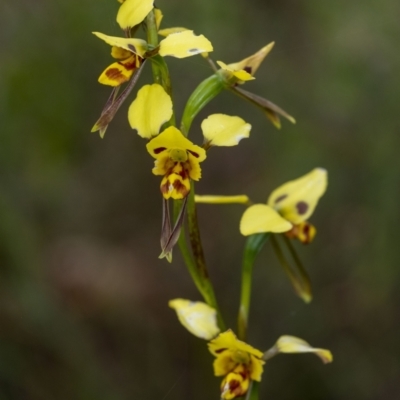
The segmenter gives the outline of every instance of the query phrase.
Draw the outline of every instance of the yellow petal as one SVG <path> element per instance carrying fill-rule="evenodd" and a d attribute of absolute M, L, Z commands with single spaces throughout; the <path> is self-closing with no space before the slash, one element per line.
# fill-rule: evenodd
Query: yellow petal
<path fill-rule="evenodd" d="M 233 76 L 237 78 L 239 80 L 244 82 L 245 81 L 254 80 L 255 78 L 248 72 L 242 69 L 235 69 L 230 66 L 229 66 L 221 61 L 217 61 L 217 63 L 223 71 L 227 72 L 227 75 L 228 79 Z"/>
<path fill-rule="evenodd" d="M 272 192 L 268 200 L 268 204 L 275 209 L 286 219 L 295 224 L 299 224 L 309 218 L 312 214 L 317 204 L 320 197 L 325 193 L 327 185 L 327 170 L 320 168 L 316 168 L 309 173 L 295 180 L 286 183 Z"/>
<path fill-rule="evenodd" d="M 232 354 L 237 351 L 249 354 L 261 358 L 263 354 L 261 351 L 244 342 L 237 339 L 234 333 L 230 330 L 219 334 L 215 339 L 211 340 L 208 344 L 209 349 L 212 354 L 216 356 L 222 355 L 226 350 Z"/>
<path fill-rule="evenodd" d="M 233 371 L 228 373 L 222 382 L 221 387 L 221 399 L 226 400 L 230 400 L 235 398 L 244 396 L 247 392 L 250 384 L 250 380 L 243 365 L 239 365 Z"/>
<path fill-rule="evenodd" d="M 190 181 L 188 177 L 183 177 L 176 173 L 172 173 L 167 175 L 163 178 L 161 183 L 160 188 L 162 194 L 165 199 L 174 198 L 172 199 L 179 200 L 185 198 L 189 194 L 190 190 Z"/>
<path fill-rule="evenodd" d="M 252 380 L 260 382 L 261 380 L 262 375 L 263 371 L 263 365 L 266 363 L 258 357 L 253 356 L 255 355 L 251 355 L 250 373 L 250 377 Z"/>
<path fill-rule="evenodd" d="M 162 56 L 172 56 L 178 58 L 183 58 L 188 57 L 204 52 L 209 52 L 213 50 L 211 42 L 202 35 L 198 36 L 194 35 L 193 31 L 188 30 L 180 32 L 171 34 L 164 39 L 160 43 L 159 54 Z"/>
<path fill-rule="evenodd" d="M 237 363 L 232 359 L 232 355 L 233 355 L 229 350 L 225 350 L 222 354 L 216 355 L 216 358 L 213 363 L 214 375 L 217 376 L 225 376 L 237 366 Z"/>
<path fill-rule="evenodd" d="M 190 153 L 188 154 L 188 158 L 189 164 L 188 162 L 189 168 L 189 176 L 192 180 L 197 181 L 201 178 L 201 172 L 200 161 L 194 156 Z"/>
<path fill-rule="evenodd" d="M 163 14 L 161 10 L 157 8 L 154 8 L 154 12 L 156 23 L 157 30 L 158 30 L 161 24 L 161 22 L 163 18 Z"/>
<path fill-rule="evenodd" d="M 125 65 L 120 62 L 116 62 L 107 67 L 102 73 L 98 79 L 99 83 L 115 87 L 120 85 L 129 80 L 133 73 L 135 69 L 135 62 Z"/>
<path fill-rule="evenodd" d="M 274 45 L 274 42 L 272 42 L 262 48 L 257 52 L 249 57 L 245 58 L 245 59 L 235 63 L 228 64 L 228 68 L 238 71 L 238 70 L 242 70 L 246 71 L 253 76 L 255 74 L 261 63 L 268 54 L 272 49 Z"/>
<path fill-rule="evenodd" d="M 139 136 L 149 139 L 157 135 L 162 125 L 170 119 L 172 115 L 172 101 L 169 95 L 165 91 L 161 85 L 157 84 L 143 86 L 138 92 L 137 96 L 130 106 L 128 112 L 128 118 L 131 128 L 137 130 Z"/>
<path fill-rule="evenodd" d="M 250 201 L 247 195 L 226 196 L 208 195 L 195 195 L 195 202 L 197 203 L 214 204 L 246 204 Z"/>
<path fill-rule="evenodd" d="M 206 157 L 206 153 L 204 149 L 194 144 L 189 140 L 175 127 L 171 126 L 150 141 L 146 146 L 148 151 L 153 158 L 158 158 L 163 150 L 176 149 L 181 149 L 190 152 L 197 160 L 199 162 L 203 161 Z"/>
<path fill-rule="evenodd" d="M 248 208 L 243 215 L 240 224 L 240 231 L 245 237 L 253 234 L 270 232 L 277 233 L 286 232 L 292 228 L 292 224 L 283 218 L 272 208 L 263 204 L 257 204 Z"/>
<path fill-rule="evenodd" d="M 183 299 L 177 299 L 169 301 L 169 306 L 177 312 L 178 319 L 185 328 L 194 335 L 205 340 L 209 340 L 216 336 L 220 331 L 217 324 L 216 310 L 213 308 L 202 302 L 195 302 Z"/>
<path fill-rule="evenodd" d="M 203 120 L 201 126 L 206 144 L 213 146 L 234 146 L 238 144 L 241 139 L 249 137 L 251 128 L 251 125 L 239 117 L 222 114 L 214 114 Z"/>
<path fill-rule="evenodd" d="M 116 46 L 112 46 L 111 53 L 111 55 L 113 58 L 122 60 L 127 58 L 131 56 L 132 54 L 132 52 Z"/>
<path fill-rule="evenodd" d="M 123 30 L 130 28 L 142 22 L 153 8 L 153 4 L 154 0 L 125 0 L 123 4 L 120 7 L 117 16 L 117 21 L 120 26 Z"/>
<path fill-rule="evenodd" d="M 303 340 L 297 337 L 285 335 L 280 337 L 276 343 L 274 347 L 281 353 L 309 353 L 307 352 L 315 353 L 325 363 L 329 363 L 333 361 L 333 357 L 330 351 L 325 349 L 317 348 L 313 348 L 310 344 Z"/>
<path fill-rule="evenodd" d="M 170 34 L 177 33 L 185 31 L 189 30 L 188 29 L 183 27 L 173 27 L 171 28 L 166 28 L 158 31 L 158 34 L 161 36 L 166 37 L 170 35 Z"/>
<path fill-rule="evenodd" d="M 99 32 L 91 32 L 96 36 L 107 43 L 107 44 L 121 48 L 138 55 L 143 57 L 147 50 L 147 42 L 141 39 L 129 38 L 125 38 L 110 36 L 103 34 Z"/>

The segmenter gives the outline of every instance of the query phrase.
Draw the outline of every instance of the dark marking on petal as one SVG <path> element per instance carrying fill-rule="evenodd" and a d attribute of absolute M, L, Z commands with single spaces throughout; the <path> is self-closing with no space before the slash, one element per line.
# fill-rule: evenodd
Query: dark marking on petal
<path fill-rule="evenodd" d="M 280 202 L 289 196 L 286 194 L 284 194 L 280 196 L 275 199 L 274 203 L 276 204 Z"/>
<path fill-rule="evenodd" d="M 189 49 L 188 52 L 192 53 L 196 53 L 199 52 L 199 49 L 195 48 L 191 48 L 193 49 Z"/>
<path fill-rule="evenodd" d="M 155 154 L 158 154 L 167 149 L 164 147 L 160 147 L 153 150 L 154 155 Z"/>
<path fill-rule="evenodd" d="M 124 67 L 127 71 L 130 71 L 136 69 L 137 63 L 136 65 L 136 61 L 135 59 L 131 62 L 119 62 L 120 65 Z"/>
<path fill-rule="evenodd" d="M 188 152 L 194 156 L 194 157 L 199 158 L 199 154 L 193 151 L 189 150 L 187 150 Z"/>
<path fill-rule="evenodd" d="M 116 81 L 121 84 L 127 81 L 129 79 L 125 76 L 124 76 L 122 72 L 117 68 L 110 68 L 105 71 L 105 75 L 111 80 Z"/>
<path fill-rule="evenodd" d="M 252 74 L 252 67 L 250 66 L 246 66 L 244 69 L 244 71 L 249 72 L 247 73 Z"/>
<path fill-rule="evenodd" d="M 215 350 L 215 353 L 219 354 L 228 349 L 226 348 L 223 348 Z"/>
<path fill-rule="evenodd" d="M 129 43 L 127 47 L 133 52 L 136 53 L 137 51 L 134 45 L 130 44 Z"/>
<path fill-rule="evenodd" d="M 176 192 L 180 193 L 183 197 L 186 197 L 188 195 L 189 191 L 186 186 L 182 183 L 180 183 L 182 182 L 178 180 L 174 182 L 173 181 L 173 186 L 176 191 Z"/>
<path fill-rule="evenodd" d="M 307 212 L 309 207 L 308 203 L 304 202 L 305 201 L 301 201 L 296 204 L 296 206 L 297 210 L 299 214 L 299 215 L 303 215 Z"/>

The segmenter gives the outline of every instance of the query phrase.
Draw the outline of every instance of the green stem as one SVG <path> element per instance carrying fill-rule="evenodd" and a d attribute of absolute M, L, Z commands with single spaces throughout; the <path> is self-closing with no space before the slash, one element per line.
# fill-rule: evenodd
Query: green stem
<path fill-rule="evenodd" d="M 155 18 L 154 9 L 146 16 L 146 24 L 147 42 L 152 48 L 156 48 L 159 44 L 158 39 L 158 35 L 156 22 Z M 157 83 L 162 84 L 162 76 L 159 65 L 156 63 L 152 63 L 152 69 L 154 80 Z"/>
<path fill-rule="evenodd" d="M 240 340 L 246 340 L 247 328 L 248 324 L 251 294 L 253 267 L 257 256 L 270 236 L 270 233 L 262 233 L 249 236 L 247 239 L 244 250 L 242 268 L 241 291 L 240 305 L 238 317 L 238 335 Z"/>

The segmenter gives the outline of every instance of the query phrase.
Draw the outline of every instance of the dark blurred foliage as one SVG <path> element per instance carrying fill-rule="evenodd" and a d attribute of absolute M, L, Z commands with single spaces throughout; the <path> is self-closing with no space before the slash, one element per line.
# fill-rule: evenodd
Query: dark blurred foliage
<path fill-rule="evenodd" d="M 0 184 L 0 398 L 13 400 L 88 399 L 217 399 L 219 379 L 214 379 L 206 344 L 182 329 L 166 302 L 174 297 L 200 299 L 176 250 L 173 265 L 158 259 L 161 206 L 159 179 L 151 174 L 152 160 L 146 152 L 143 141 L 128 127 L 126 103 L 110 126 L 103 141 L 90 131 L 110 91 L 97 83 L 97 77 L 110 61 L 109 47 L 91 35 L 91 30 L 120 35 L 115 19 L 117 1 L 87 1 L 3 0 L 0 5 L 0 109 L 1 115 Z M 311 221 L 319 228 L 317 238 L 310 247 L 297 246 L 314 284 L 314 301 L 306 306 L 296 297 L 268 246 L 261 254 L 256 266 L 249 342 L 267 350 L 282 333 L 300 336 L 314 345 L 331 349 L 336 361 L 325 367 L 313 355 L 280 356 L 266 365 L 260 398 L 326 400 L 400 399 L 399 285 L 400 279 L 398 243 L 400 179 L 398 110 L 400 87 L 399 60 L 400 4 L 397 0 L 365 1 L 269 0 L 160 0 L 157 4 L 165 12 L 164 26 L 186 26 L 206 35 L 214 44 L 213 58 L 227 62 L 238 61 L 274 39 L 277 45 L 258 71 L 256 80 L 245 87 L 279 104 L 297 118 L 296 126 L 284 121 L 282 131 L 275 130 L 262 113 L 226 92 L 212 102 L 196 120 L 191 137 L 200 142 L 199 121 L 211 112 L 238 114 L 253 124 L 252 137 L 234 148 L 212 149 L 203 167 L 203 179 L 196 185 L 198 193 L 247 194 L 255 201 L 265 201 L 271 189 L 320 165 L 329 171 L 329 188 Z M 230 324 L 234 328 L 238 303 L 241 251 L 244 241 L 238 230 L 242 206 L 199 206 L 200 220 L 208 263 L 221 306 Z M 169 59 L 178 115 L 192 89 L 211 72 L 201 56 L 184 60 Z M 141 77 L 139 86 L 152 81 L 148 70 Z"/>

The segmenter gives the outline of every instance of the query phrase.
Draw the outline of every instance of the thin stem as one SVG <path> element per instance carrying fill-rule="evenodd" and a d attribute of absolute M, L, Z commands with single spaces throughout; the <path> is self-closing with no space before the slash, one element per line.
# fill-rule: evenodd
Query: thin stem
<path fill-rule="evenodd" d="M 150 46 L 154 48 L 158 47 L 158 35 L 156 22 L 155 18 L 154 9 L 146 16 L 146 27 L 147 41 Z M 162 84 L 162 75 L 159 67 L 156 63 L 152 63 L 152 69 L 154 80 L 157 83 Z"/>
<path fill-rule="evenodd" d="M 249 316 L 253 270 L 253 267 L 257 256 L 270 236 L 270 233 L 262 233 L 249 236 L 246 241 L 243 256 L 242 271 L 240 304 L 238 318 L 238 335 L 240 340 L 246 340 L 247 329 Z"/>

